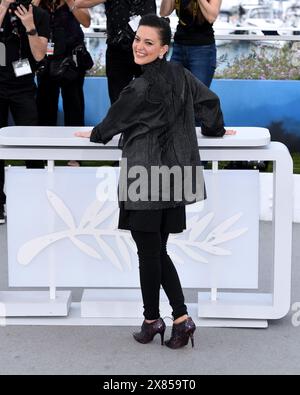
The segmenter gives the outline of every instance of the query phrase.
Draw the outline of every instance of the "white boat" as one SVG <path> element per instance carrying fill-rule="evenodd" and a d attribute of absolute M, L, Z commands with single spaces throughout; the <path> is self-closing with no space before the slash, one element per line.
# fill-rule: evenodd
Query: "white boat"
<path fill-rule="evenodd" d="M 221 11 L 218 17 L 213 26 L 216 37 L 216 45 L 219 46 L 227 44 L 232 41 L 231 40 L 225 39 L 218 39 L 217 36 L 227 35 L 235 33 L 236 25 L 234 17 L 230 11 L 226 11 L 222 10 Z"/>
<path fill-rule="evenodd" d="M 244 33 L 255 35 L 281 35 L 280 31 L 283 27 L 283 20 L 279 18 L 276 12 L 271 7 L 267 6 L 243 6 L 240 10 L 240 21 L 239 26 L 242 28 L 246 28 Z"/>
<path fill-rule="evenodd" d="M 284 26 L 288 28 L 297 29 L 299 29 L 299 32 L 287 32 L 287 34 L 300 34 L 300 2 L 297 4 L 293 5 L 286 9 L 284 16 Z"/>

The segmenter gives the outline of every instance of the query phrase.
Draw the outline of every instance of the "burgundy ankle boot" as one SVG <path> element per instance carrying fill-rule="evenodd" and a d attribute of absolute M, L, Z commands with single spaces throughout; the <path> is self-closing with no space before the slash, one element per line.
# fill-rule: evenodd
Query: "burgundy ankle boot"
<path fill-rule="evenodd" d="M 187 345 L 189 340 L 190 339 L 191 339 L 192 347 L 194 347 L 194 340 L 193 335 L 196 329 L 196 326 L 191 317 L 188 317 L 186 320 L 181 323 L 177 324 L 173 324 L 171 338 L 167 341 L 165 343 L 169 348 L 176 349 L 180 348 Z"/>
<path fill-rule="evenodd" d="M 161 345 L 165 344 L 164 343 L 164 335 L 166 327 L 165 323 L 162 318 L 158 319 L 152 323 L 147 323 L 144 321 L 141 328 L 141 330 L 142 331 L 133 333 L 133 336 L 135 340 L 141 343 L 145 344 L 151 342 L 155 336 L 155 335 L 159 333 L 161 337 Z"/>

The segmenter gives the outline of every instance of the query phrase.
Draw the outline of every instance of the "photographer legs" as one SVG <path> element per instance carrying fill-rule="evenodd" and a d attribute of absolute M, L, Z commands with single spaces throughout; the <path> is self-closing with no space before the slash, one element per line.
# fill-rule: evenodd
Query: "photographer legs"
<path fill-rule="evenodd" d="M 84 110 L 85 108 L 83 87 L 84 83 L 84 72 L 82 72 L 75 81 L 70 82 L 62 81 L 53 81 L 48 74 L 38 77 L 38 83 L 37 102 L 39 118 L 39 126 L 57 126 L 59 96 L 61 92 L 64 116 L 64 126 L 84 126 Z M 80 166 L 80 161 L 72 160 L 68 162 L 68 166 Z"/>
<path fill-rule="evenodd" d="M 38 126 L 38 120 L 35 96 L 36 88 L 33 82 L 26 83 L 18 82 L 10 85 L 0 86 L 0 128 L 8 126 L 8 112 L 10 111 L 14 122 L 16 126 Z M 4 212 L 4 206 L 6 198 L 3 190 L 5 181 L 4 170 L 4 161 L 0 161 L 0 224 L 5 223 Z M 26 168 L 43 168 L 44 166 L 43 161 L 35 161 L 30 160 L 26 161 Z"/>

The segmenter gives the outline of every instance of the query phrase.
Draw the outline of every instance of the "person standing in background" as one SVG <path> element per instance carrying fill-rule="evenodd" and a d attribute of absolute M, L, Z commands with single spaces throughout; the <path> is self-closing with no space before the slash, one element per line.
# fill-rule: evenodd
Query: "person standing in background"
<path fill-rule="evenodd" d="M 5 65 L 0 65 L 0 128 L 8 126 L 8 116 L 10 111 L 14 122 L 16 126 L 38 126 L 38 117 L 36 105 L 36 86 L 34 80 L 34 73 L 36 66 L 36 62 L 40 61 L 45 57 L 49 35 L 49 19 L 46 12 L 26 2 L 16 4 L 14 0 L 0 0 L 0 42 L 5 46 L 6 54 L 6 60 Z M 0 224 L 5 224 L 4 207 L 6 201 L 6 197 L 3 190 L 5 179 L 4 168 L 5 164 L 3 160 L 0 160 Z M 43 162 L 30 160 L 25 162 L 28 168 L 43 168 Z"/>
<path fill-rule="evenodd" d="M 70 56 L 74 56 L 75 49 L 84 46 L 84 34 L 81 28 L 81 24 L 85 27 L 89 27 L 90 23 L 90 18 L 89 11 L 77 9 L 73 0 L 33 0 L 33 4 L 38 7 L 43 9 L 49 15 L 50 23 L 50 37 L 47 49 L 47 56 L 41 64 L 42 68 L 38 69 L 37 78 L 38 91 L 37 92 L 37 103 L 40 126 L 57 126 L 59 96 L 61 92 L 65 126 L 84 126 L 84 114 L 85 108 L 83 87 L 86 70 L 82 69 L 79 66 L 70 80 L 65 76 L 58 77 L 52 75 L 53 66 Z M 72 166 L 79 166 L 79 162 L 72 160 L 67 163 Z"/>
<path fill-rule="evenodd" d="M 89 8 L 104 3 L 107 20 L 107 40 L 106 63 L 106 71 L 108 83 L 108 88 L 111 104 L 117 100 L 122 90 L 131 82 L 133 78 L 138 77 L 141 73 L 141 68 L 135 64 L 132 52 L 132 45 L 135 34 L 134 26 L 138 17 L 148 14 L 156 14 L 156 4 L 155 0 L 76 0 L 75 3 L 77 8 Z M 132 22 L 133 29 L 129 23 Z"/>
<path fill-rule="evenodd" d="M 179 63 L 189 70 L 202 82 L 208 87 L 210 87 L 216 68 L 216 48 L 213 25 L 219 14 L 221 6 L 222 0 L 162 0 L 160 11 L 160 15 L 163 17 L 169 16 L 175 9 L 179 20 L 174 39 L 173 53 L 170 60 Z"/>

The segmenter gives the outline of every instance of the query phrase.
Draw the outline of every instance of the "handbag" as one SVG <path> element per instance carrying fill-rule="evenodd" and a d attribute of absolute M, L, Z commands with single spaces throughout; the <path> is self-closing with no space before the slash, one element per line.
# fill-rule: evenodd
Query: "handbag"
<path fill-rule="evenodd" d="M 89 70 L 93 67 L 94 63 L 92 58 L 89 52 L 84 44 L 80 44 L 74 48 L 72 52 L 74 57 L 75 55 L 76 57 L 78 67 L 81 71 L 85 71 Z"/>
<path fill-rule="evenodd" d="M 72 57 L 73 56 L 69 56 L 62 59 L 51 59 L 49 62 L 49 74 L 50 78 L 56 81 L 62 81 L 69 82 L 73 81 L 77 79 L 79 75 L 79 71 L 77 66 Z"/>

